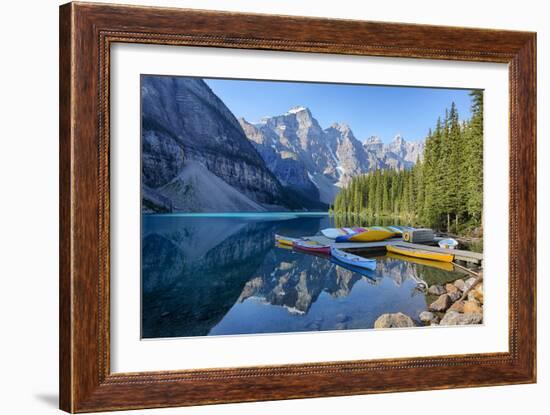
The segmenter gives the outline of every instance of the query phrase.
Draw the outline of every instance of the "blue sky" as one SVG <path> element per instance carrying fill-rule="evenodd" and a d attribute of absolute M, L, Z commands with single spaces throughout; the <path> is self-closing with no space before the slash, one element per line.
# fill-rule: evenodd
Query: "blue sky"
<path fill-rule="evenodd" d="M 324 129 L 334 122 L 340 122 L 349 124 L 357 138 L 362 141 L 371 135 L 377 135 L 385 142 L 389 141 L 398 133 L 408 140 L 424 139 L 429 129 L 433 127 L 438 117 L 442 116 L 454 100 L 461 119 L 470 119 L 470 105 L 469 90 L 453 89 L 337 84 L 241 80 L 205 79 L 210 88 L 220 97 L 236 117 L 243 117 L 250 122 L 258 122 L 262 117 L 282 114 L 294 106 L 301 105 L 308 107 Z"/>

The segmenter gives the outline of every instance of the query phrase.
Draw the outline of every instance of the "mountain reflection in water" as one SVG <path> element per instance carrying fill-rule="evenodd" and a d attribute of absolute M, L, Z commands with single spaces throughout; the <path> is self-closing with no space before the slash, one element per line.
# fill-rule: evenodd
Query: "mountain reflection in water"
<path fill-rule="evenodd" d="M 378 257 L 377 269 L 365 275 L 347 269 L 323 257 L 314 256 L 276 247 L 273 240 L 275 232 L 291 236 L 313 235 L 323 228 L 333 226 L 328 215 L 298 215 L 269 213 L 253 215 L 144 215 L 142 221 L 142 338 L 155 338 L 347 329 L 371 329 L 377 317 L 387 312 L 403 312 L 414 319 L 427 308 L 426 296 L 416 290 L 416 283 L 413 277 L 419 277 L 430 283 L 441 283 L 459 278 L 461 274 L 384 256 Z"/>

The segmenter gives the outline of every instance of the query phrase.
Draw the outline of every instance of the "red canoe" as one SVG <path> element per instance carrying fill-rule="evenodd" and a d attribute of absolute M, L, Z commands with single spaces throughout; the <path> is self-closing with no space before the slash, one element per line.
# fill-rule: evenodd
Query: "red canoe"
<path fill-rule="evenodd" d="M 293 241 L 293 248 L 299 250 L 318 253 L 328 255 L 330 254 L 330 245 L 323 245 L 319 243 L 314 241 L 304 240 L 300 239 L 300 240 Z"/>

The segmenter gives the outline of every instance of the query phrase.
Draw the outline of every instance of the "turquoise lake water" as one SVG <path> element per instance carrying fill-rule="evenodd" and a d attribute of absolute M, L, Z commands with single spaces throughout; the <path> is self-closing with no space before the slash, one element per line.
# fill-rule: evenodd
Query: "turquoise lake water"
<path fill-rule="evenodd" d="M 451 281 L 463 276 L 462 271 L 441 269 L 388 257 L 384 251 L 369 255 L 377 259 L 377 270 L 360 274 L 332 262 L 329 258 L 310 255 L 276 247 L 274 241 L 275 233 L 296 237 L 316 234 L 321 229 L 334 226 L 332 219 L 326 213 L 277 213 L 213 214 L 163 214 L 142 216 L 142 338 L 157 338 L 291 332 L 372 328 L 377 317 L 384 313 L 403 312 L 416 320 L 432 299 L 417 289 L 416 279 L 420 278 L 432 284 Z"/>

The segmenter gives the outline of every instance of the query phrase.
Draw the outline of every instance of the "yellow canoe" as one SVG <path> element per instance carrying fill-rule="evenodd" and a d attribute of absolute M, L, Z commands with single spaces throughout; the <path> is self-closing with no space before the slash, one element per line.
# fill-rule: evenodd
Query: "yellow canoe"
<path fill-rule="evenodd" d="M 282 249 L 291 250 L 293 249 L 291 245 L 283 244 L 277 242 L 276 241 L 275 246 L 278 248 Z"/>
<path fill-rule="evenodd" d="M 403 232 L 397 228 L 390 226 L 374 226 L 367 228 L 370 230 L 379 230 L 387 232 L 393 235 L 394 236 L 402 236 Z"/>
<path fill-rule="evenodd" d="M 275 237 L 276 242 L 282 245 L 284 245 L 292 247 L 294 242 L 298 239 L 294 238 L 293 238 L 276 234 Z"/>
<path fill-rule="evenodd" d="M 371 242 L 382 241 L 390 238 L 395 236 L 395 234 L 389 230 L 379 229 L 373 229 L 371 228 L 366 231 L 354 234 L 344 237 L 336 239 L 336 242 Z"/>
<path fill-rule="evenodd" d="M 439 269 L 450 272 L 454 271 L 454 266 L 452 263 L 430 260 L 397 254 L 391 252 L 387 252 L 387 257 L 393 259 L 400 260 L 416 264 L 427 266 L 434 268 Z"/>
<path fill-rule="evenodd" d="M 449 263 L 453 261 L 454 257 L 453 255 L 436 252 L 425 251 L 417 249 L 408 248 L 399 246 L 388 245 L 386 248 L 388 252 L 390 252 L 407 256 L 424 259 L 444 262 Z"/>

